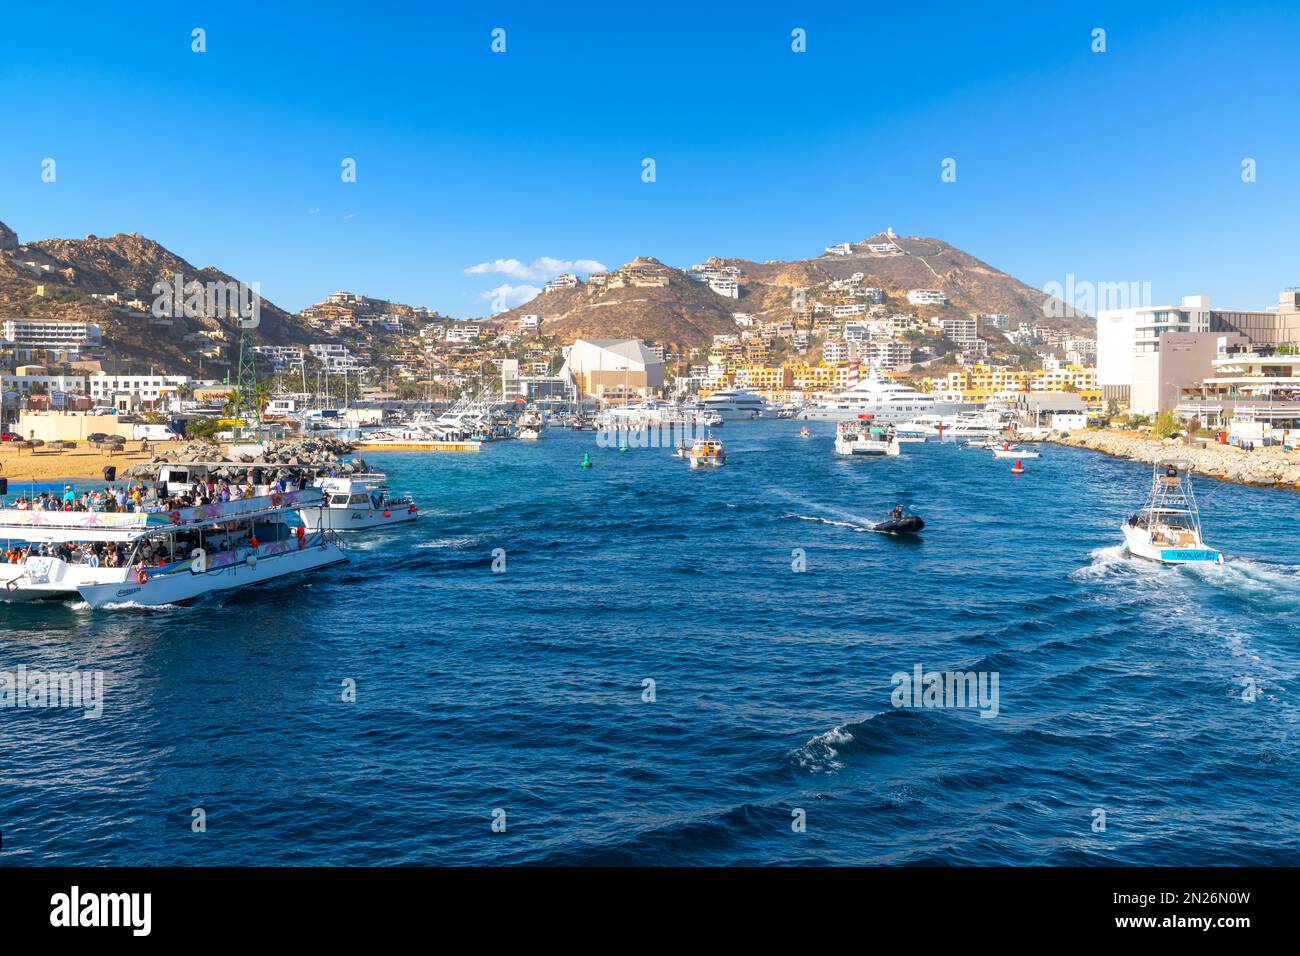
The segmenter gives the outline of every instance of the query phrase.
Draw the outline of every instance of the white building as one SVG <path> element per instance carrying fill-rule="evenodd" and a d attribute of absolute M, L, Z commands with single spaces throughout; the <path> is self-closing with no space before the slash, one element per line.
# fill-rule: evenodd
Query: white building
<path fill-rule="evenodd" d="M 309 345 L 310 353 L 329 371 L 347 371 L 359 368 L 359 363 L 347 347 L 340 343 L 321 343 Z"/>
<path fill-rule="evenodd" d="M 978 332 L 978 322 L 974 319 L 941 319 L 937 324 L 945 338 L 963 348 L 969 348 L 979 341 Z"/>
<path fill-rule="evenodd" d="M 1010 318 L 1009 314 L 1001 313 L 983 313 L 976 316 L 977 320 L 989 327 L 995 328 L 1004 333 L 1010 329 Z"/>
<path fill-rule="evenodd" d="M 916 289 L 908 291 L 908 299 L 910 304 L 915 305 L 943 305 L 947 303 L 947 298 L 945 293 L 939 290 L 921 289 Z"/>
<path fill-rule="evenodd" d="M 739 295 L 739 286 L 737 281 L 733 278 L 710 278 L 708 281 L 708 287 L 717 294 L 730 298 L 737 299 Z"/>
<path fill-rule="evenodd" d="M 101 329 L 97 324 L 84 322 L 36 319 L 9 319 L 4 321 L 0 337 L 18 347 L 57 348 L 77 349 L 83 346 L 98 346 L 101 341 Z"/>
<path fill-rule="evenodd" d="M 632 395 L 646 396 L 664 385 L 664 366 L 662 358 L 654 353 L 639 340 L 579 340 L 565 349 L 565 360 L 559 376 L 572 381 L 584 395 L 615 400 Z"/>
<path fill-rule="evenodd" d="M 182 387 L 190 384 L 191 380 L 189 376 L 161 375 L 116 375 L 101 373 L 88 376 L 89 396 L 100 404 L 112 404 L 115 397 L 120 394 L 135 396 L 144 401 L 153 402 L 166 395 L 173 395 Z"/>
<path fill-rule="evenodd" d="M 526 314 L 521 316 L 519 323 L 520 329 L 537 329 L 540 325 L 540 315 L 536 314 Z"/>
<path fill-rule="evenodd" d="M 463 325 L 461 326 L 452 326 L 447 328 L 445 338 L 448 343 L 467 343 L 475 341 L 480 335 L 482 331 L 481 327 L 477 325 Z"/>

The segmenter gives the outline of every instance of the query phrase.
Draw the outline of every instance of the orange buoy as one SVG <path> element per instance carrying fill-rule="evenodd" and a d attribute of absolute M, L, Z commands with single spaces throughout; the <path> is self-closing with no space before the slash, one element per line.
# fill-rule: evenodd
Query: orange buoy
<path fill-rule="evenodd" d="M 1017 459 L 1011 471 L 1015 475 L 1024 474 L 1024 469 L 1021 460 Z"/>

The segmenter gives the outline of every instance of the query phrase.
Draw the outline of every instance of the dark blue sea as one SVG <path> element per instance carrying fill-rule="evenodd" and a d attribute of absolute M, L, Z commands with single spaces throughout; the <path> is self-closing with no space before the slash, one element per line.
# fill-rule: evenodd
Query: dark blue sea
<path fill-rule="evenodd" d="M 1055 446 L 1013 478 L 1007 461 L 951 445 L 908 445 L 898 460 L 844 461 L 831 456 L 831 424 L 800 440 L 796 421 L 727 424 L 728 466 L 715 473 L 692 473 L 666 450 L 597 448 L 594 434 L 551 429 L 540 443 L 496 443 L 473 455 L 370 455 L 423 509 L 418 523 L 350 540 L 350 565 L 182 608 L 93 611 L 80 602 L 0 606 L 0 669 L 102 669 L 106 682 L 103 717 L 89 720 L 73 709 L 0 709 L 0 862 L 8 864 L 955 864 L 1293 864 L 1300 860 L 1300 544 L 1297 494 L 1199 481 L 1206 540 L 1231 556 L 1223 567 L 1165 569 L 1123 557 L 1118 524 L 1143 500 L 1149 467 Z M 894 707 L 892 674 L 921 669 L 998 675 L 997 716 L 969 707 Z M 928 523 L 919 540 L 894 539 L 868 529 L 898 502 L 914 508 Z M 193 832 L 193 810 L 204 808 L 207 832 Z M 345 681 L 356 681 L 356 701 L 343 701 Z"/>

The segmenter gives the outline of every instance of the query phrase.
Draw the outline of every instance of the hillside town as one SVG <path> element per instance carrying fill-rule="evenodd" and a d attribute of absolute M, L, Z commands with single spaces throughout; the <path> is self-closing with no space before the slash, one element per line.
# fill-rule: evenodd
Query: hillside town
<path fill-rule="evenodd" d="M 25 301 L 11 296 L 0 321 L 4 433 L 23 440 L 75 442 L 108 430 L 131 439 L 184 432 L 196 419 L 232 424 L 240 367 L 254 370 L 264 419 L 297 423 L 307 414 L 344 410 L 352 425 L 379 424 L 399 411 L 448 408 L 458 401 L 487 397 L 597 409 L 657 400 L 702 400 L 726 388 L 753 392 L 774 408 L 803 408 L 873 379 L 908 384 L 946 406 L 1010 405 L 1035 416 L 1061 414 L 1167 432 L 1186 424 L 1222 431 L 1227 442 L 1283 443 L 1293 436 L 1300 373 L 1291 351 L 1300 339 L 1300 293 L 1289 289 L 1274 308 L 1251 311 L 1214 309 L 1206 297 L 1186 297 L 1179 306 L 1104 309 L 1069 324 L 1054 320 L 1053 301 L 1037 293 L 1036 311 L 1002 312 L 963 308 L 943 281 L 915 288 L 883 282 L 878 275 L 918 259 L 933 273 L 935 241 L 898 238 L 890 229 L 861 243 L 832 244 L 793 275 L 776 265 L 713 258 L 679 270 L 645 256 L 610 271 L 556 274 L 533 302 L 495 315 L 461 321 L 431 310 L 341 290 L 285 318 L 277 335 L 242 335 L 226 305 L 210 301 L 197 312 L 150 307 L 151 292 L 138 285 L 79 292 L 68 243 L 23 245 L 6 229 L 3 264 L 30 277 Z M 181 358 L 143 356 L 119 343 L 140 332 L 179 346 Z M 128 240 L 152 260 L 184 263 L 139 236 L 89 242 Z M 707 314 L 706 336 L 680 318 Z M 599 322 L 586 318 L 594 303 L 606 306 Z"/>

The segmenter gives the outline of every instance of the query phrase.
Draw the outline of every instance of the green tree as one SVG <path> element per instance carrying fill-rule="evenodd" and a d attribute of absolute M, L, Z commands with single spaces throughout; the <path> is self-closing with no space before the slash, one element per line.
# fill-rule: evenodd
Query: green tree
<path fill-rule="evenodd" d="M 221 429 L 217 419 L 208 417 L 192 419 L 186 424 L 185 435 L 189 438 L 208 438 L 213 436 Z"/>
<path fill-rule="evenodd" d="M 1168 437 L 1178 430 L 1179 426 L 1179 422 L 1172 411 L 1165 411 L 1158 414 L 1154 423 L 1153 430 L 1156 437 L 1163 438 Z"/>

